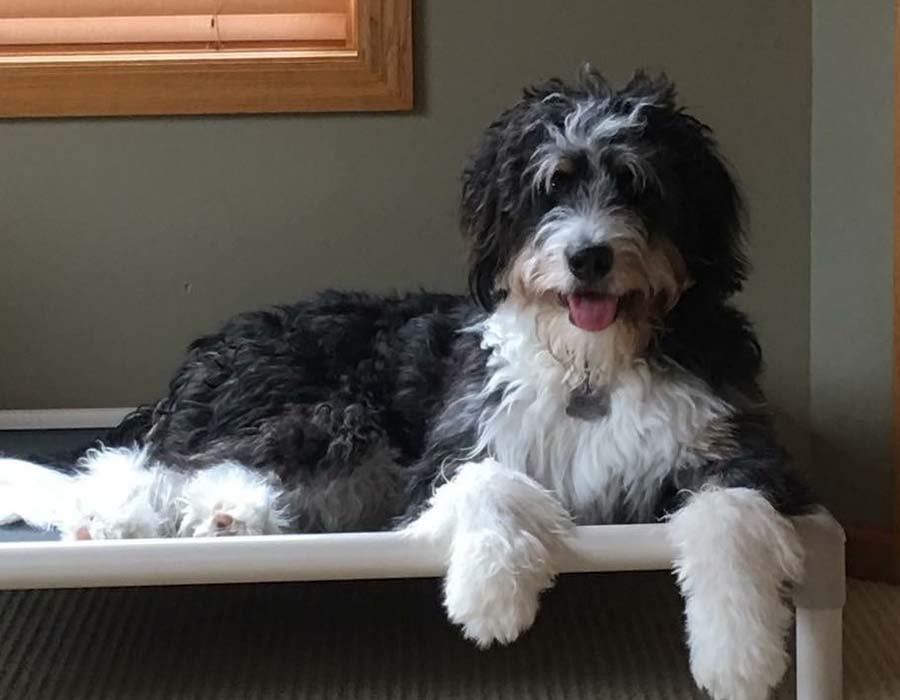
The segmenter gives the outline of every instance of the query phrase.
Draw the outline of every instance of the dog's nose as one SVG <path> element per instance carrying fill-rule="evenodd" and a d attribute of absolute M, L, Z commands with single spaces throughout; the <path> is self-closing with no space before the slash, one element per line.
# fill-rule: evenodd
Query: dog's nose
<path fill-rule="evenodd" d="M 599 245 L 593 245 L 576 250 L 568 255 L 568 263 L 571 273 L 580 281 L 586 283 L 594 283 L 599 281 L 611 270 L 613 262 L 613 252 L 610 246 L 603 244 Z"/>

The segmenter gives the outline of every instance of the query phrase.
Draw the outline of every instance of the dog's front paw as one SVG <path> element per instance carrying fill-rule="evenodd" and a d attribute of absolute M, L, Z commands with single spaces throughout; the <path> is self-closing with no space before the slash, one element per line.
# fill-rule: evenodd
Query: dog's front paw
<path fill-rule="evenodd" d="M 764 596 L 764 591 L 757 591 L 757 601 L 738 598 L 743 603 L 733 604 L 725 598 L 715 601 L 704 598 L 689 598 L 686 603 L 686 612 L 691 671 L 697 684 L 708 691 L 714 700 L 766 700 L 784 675 L 790 659 L 785 647 L 783 631 L 790 618 L 790 611 L 777 595 Z M 768 605 L 759 605 L 760 600 Z"/>
<path fill-rule="evenodd" d="M 751 644 L 740 644 L 720 638 L 716 640 L 708 639 L 698 643 L 695 639 L 691 643 L 690 666 L 694 678 L 698 685 L 706 690 L 714 700 L 767 700 L 770 696 L 770 689 L 776 686 L 786 671 L 788 657 L 778 639 L 761 646 L 758 642 L 755 648 L 750 648 Z"/>
<path fill-rule="evenodd" d="M 503 533 L 487 530 L 456 535 L 445 582 L 445 606 L 451 621 L 461 626 L 465 637 L 473 641 L 483 649 L 495 642 L 507 645 L 531 626 L 538 610 L 540 593 L 552 585 L 553 577 L 547 550 L 539 540 L 530 534 L 522 532 L 508 537 Z"/>
<path fill-rule="evenodd" d="M 765 700 L 786 671 L 789 661 L 785 642 L 792 618 L 792 610 L 787 602 L 790 584 L 802 579 L 804 549 L 791 522 L 777 511 L 761 493 L 745 488 L 709 488 L 692 495 L 685 505 L 669 519 L 669 536 L 676 550 L 675 565 L 681 590 L 685 598 L 686 622 L 692 672 L 696 681 L 716 700 Z"/>

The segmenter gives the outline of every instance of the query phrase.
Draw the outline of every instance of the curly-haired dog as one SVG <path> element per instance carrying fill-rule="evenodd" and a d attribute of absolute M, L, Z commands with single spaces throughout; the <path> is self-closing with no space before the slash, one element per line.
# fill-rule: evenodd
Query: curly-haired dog
<path fill-rule="evenodd" d="M 217 333 L 195 341 L 161 402 L 131 418 L 126 433 L 138 426 L 145 461 L 187 476 L 227 461 L 272 474 L 273 503 L 280 503 L 294 531 L 339 531 L 401 527 L 447 551 L 445 604 L 450 617 L 479 646 L 510 642 L 531 625 L 572 523 L 631 523 L 667 519 L 686 611 L 691 667 L 697 681 L 719 700 L 762 700 L 787 668 L 784 640 L 790 617 L 784 590 L 802 574 L 802 550 L 788 516 L 806 510 L 811 498 L 788 470 L 758 385 L 761 354 L 748 320 L 728 302 L 746 278 L 740 196 L 708 128 L 677 106 L 672 84 L 640 73 L 619 90 L 587 68 L 573 86 L 554 79 L 528 91 L 490 126 L 464 173 L 461 223 L 471 245 L 469 284 L 475 302 L 452 296 L 417 294 L 393 299 L 333 292 L 296 305 L 239 316 Z M 215 493 L 204 499 L 205 534 L 215 533 L 215 524 L 259 517 Z M 229 491 L 214 477 L 208 487 Z"/>

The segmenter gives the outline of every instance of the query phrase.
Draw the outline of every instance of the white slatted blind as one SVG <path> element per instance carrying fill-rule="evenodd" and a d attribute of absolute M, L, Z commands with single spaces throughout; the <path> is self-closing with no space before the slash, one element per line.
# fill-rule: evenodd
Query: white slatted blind
<path fill-rule="evenodd" d="M 353 0 L 0 0 L 0 53 L 91 53 L 166 50 L 226 51 L 230 49 L 312 47 L 351 48 Z"/>

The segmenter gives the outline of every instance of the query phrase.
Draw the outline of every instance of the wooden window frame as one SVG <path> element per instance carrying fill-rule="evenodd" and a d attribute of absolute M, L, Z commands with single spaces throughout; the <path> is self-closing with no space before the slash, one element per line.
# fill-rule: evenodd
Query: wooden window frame
<path fill-rule="evenodd" d="M 355 51 L 314 51 L 203 58 L 186 55 L 166 58 L 133 56 L 123 59 L 100 57 L 87 61 L 61 57 L 46 61 L 0 62 L 0 117 L 116 116 L 406 110 L 413 108 L 412 73 L 411 0 L 356 0 Z"/>

